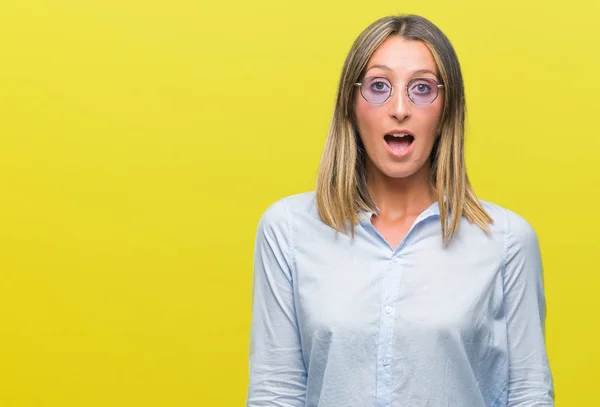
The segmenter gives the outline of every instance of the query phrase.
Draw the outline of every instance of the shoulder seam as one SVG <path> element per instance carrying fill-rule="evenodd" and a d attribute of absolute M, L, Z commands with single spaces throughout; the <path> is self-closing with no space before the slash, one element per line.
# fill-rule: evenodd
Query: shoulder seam
<path fill-rule="evenodd" d="M 290 259 L 290 277 L 292 281 L 292 285 L 294 282 L 293 275 L 294 275 L 293 271 L 296 262 L 294 250 L 294 240 L 293 242 L 294 237 L 292 221 L 290 212 L 287 204 L 285 199 L 281 200 L 285 213 L 285 218 L 288 236 L 288 245 L 287 249 Z"/>
<path fill-rule="evenodd" d="M 501 272 L 502 294 L 502 299 L 503 319 L 505 330 L 505 338 L 504 338 L 508 347 L 508 336 L 506 302 L 506 279 L 508 255 L 509 237 L 509 211 L 505 208 L 501 208 L 504 215 L 504 229 L 503 233 L 504 237 L 504 241 L 502 259 Z M 499 394 L 494 403 L 494 407 L 496 407 L 505 391 L 507 391 L 508 385 L 508 381 L 500 394 Z M 508 367 L 509 360 L 509 356 L 507 356 L 506 362 Z M 507 366 L 507 375 L 509 370 Z"/>
<path fill-rule="evenodd" d="M 504 239 L 503 256 L 502 261 L 503 277 L 503 281 L 504 279 L 506 268 L 508 256 L 509 236 L 509 221 L 508 210 L 504 209 L 503 208 L 504 216 Z"/>

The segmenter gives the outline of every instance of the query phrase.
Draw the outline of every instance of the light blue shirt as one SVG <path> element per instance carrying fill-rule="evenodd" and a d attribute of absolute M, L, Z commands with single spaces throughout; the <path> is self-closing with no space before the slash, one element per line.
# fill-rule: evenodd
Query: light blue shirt
<path fill-rule="evenodd" d="M 393 249 L 370 222 L 371 213 L 361 213 L 354 240 L 320 221 L 312 192 L 280 199 L 263 214 L 258 226 L 253 277 L 253 310 L 250 347 L 250 378 L 246 406 L 367 407 L 497 407 L 554 406 L 553 384 L 544 341 L 545 304 L 540 253 L 537 237 L 531 226 L 519 215 L 491 203 L 481 202 L 494 221 L 489 234 L 463 218 L 451 243 L 445 249 L 442 243 L 439 210 L 436 202 L 420 214 L 399 246 Z"/>

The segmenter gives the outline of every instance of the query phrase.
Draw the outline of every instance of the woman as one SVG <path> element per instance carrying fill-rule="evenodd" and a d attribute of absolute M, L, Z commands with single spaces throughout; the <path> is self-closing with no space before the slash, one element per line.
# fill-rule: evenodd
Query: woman
<path fill-rule="evenodd" d="M 553 384 L 544 342 L 545 305 L 540 254 L 536 234 L 523 218 L 499 206 L 477 200 L 466 175 L 463 150 L 465 107 L 463 82 L 457 56 L 445 35 L 429 21 L 419 16 L 391 16 L 376 21 L 358 36 L 344 64 L 333 117 L 314 192 L 287 197 L 273 204 L 264 214 L 259 224 L 255 253 L 248 406 L 307 406 L 314 407 L 429 406 L 489 407 L 506 406 L 554 406 Z"/>

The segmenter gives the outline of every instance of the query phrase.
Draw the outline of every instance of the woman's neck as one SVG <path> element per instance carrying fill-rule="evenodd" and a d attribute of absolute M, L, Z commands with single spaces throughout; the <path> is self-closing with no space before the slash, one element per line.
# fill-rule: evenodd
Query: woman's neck
<path fill-rule="evenodd" d="M 408 217 L 416 217 L 437 200 L 436 194 L 432 188 L 429 179 L 430 174 L 429 171 L 430 166 L 426 163 L 417 173 L 405 178 L 391 178 L 382 173 L 371 165 L 367 167 L 367 185 L 371 198 L 379 209 L 379 217 L 383 220 L 398 221 Z"/>

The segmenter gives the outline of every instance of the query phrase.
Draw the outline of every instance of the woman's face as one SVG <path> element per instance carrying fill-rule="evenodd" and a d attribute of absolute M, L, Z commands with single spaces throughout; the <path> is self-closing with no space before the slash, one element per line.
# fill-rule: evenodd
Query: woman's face
<path fill-rule="evenodd" d="M 368 171 L 377 171 L 390 178 L 407 178 L 424 171 L 429 172 L 429 158 L 437 134 L 443 106 L 443 89 L 439 88 L 437 98 L 430 104 L 416 105 L 407 96 L 406 85 L 415 78 L 424 78 L 426 81 L 413 81 L 410 87 L 413 100 L 418 102 L 428 101 L 432 96 L 429 92 L 436 92 L 435 83 L 427 81 L 432 79 L 439 83 L 437 69 L 434 58 L 426 45 L 422 41 L 407 40 L 398 36 L 391 36 L 385 40 L 372 56 L 367 65 L 364 78 L 377 77 L 386 79 L 373 81 L 366 91 L 379 100 L 384 97 L 391 82 L 393 89 L 392 95 L 382 104 L 371 104 L 365 100 L 357 88 L 354 105 L 359 134 L 366 150 Z M 432 84 L 433 90 L 427 85 Z"/>

